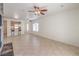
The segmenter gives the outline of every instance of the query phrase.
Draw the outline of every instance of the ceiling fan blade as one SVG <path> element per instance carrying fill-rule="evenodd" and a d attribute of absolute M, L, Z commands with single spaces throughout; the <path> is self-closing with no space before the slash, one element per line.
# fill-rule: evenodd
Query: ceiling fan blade
<path fill-rule="evenodd" d="M 43 9 L 40 11 L 47 11 L 47 9 Z"/>
<path fill-rule="evenodd" d="M 40 14 L 45 15 L 43 12 L 40 12 Z"/>
<path fill-rule="evenodd" d="M 34 6 L 35 9 L 38 9 L 40 7 Z"/>
<path fill-rule="evenodd" d="M 34 6 L 35 9 L 38 7 Z"/>

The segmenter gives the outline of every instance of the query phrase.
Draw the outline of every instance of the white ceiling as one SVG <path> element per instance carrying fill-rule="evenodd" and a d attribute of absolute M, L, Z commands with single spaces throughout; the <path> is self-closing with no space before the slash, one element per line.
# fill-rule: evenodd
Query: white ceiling
<path fill-rule="evenodd" d="M 15 15 L 17 19 L 22 19 L 23 20 L 26 19 L 26 16 L 28 13 L 26 12 L 31 9 L 33 8 L 34 5 L 38 5 L 43 7 L 46 7 L 48 10 L 47 12 L 46 15 L 52 14 L 57 12 L 59 12 L 63 10 L 67 10 L 67 9 L 74 9 L 74 8 L 79 8 L 79 4 L 78 3 L 36 3 L 36 4 L 33 3 L 4 3 L 4 16 L 8 17 L 15 18 Z M 43 16 L 40 16 L 40 17 L 43 17 Z M 64 5 L 63 7 L 62 5 Z M 31 17 L 32 17 L 32 14 Z M 45 16 L 45 15 L 44 15 Z M 33 16 L 34 17 L 34 16 Z"/>

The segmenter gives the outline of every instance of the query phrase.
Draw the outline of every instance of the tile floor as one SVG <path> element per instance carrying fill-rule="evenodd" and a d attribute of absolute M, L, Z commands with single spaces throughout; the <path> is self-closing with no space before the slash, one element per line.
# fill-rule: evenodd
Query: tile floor
<path fill-rule="evenodd" d="M 4 39 L 4 43 L 7 43 L 12 42 L 13 44 L 14 55 L 17 56 L 78 56 L 79 54 L 79 48 L 74 46 L 62 43 L 52 40 L 38 36 L 31 34 L 27 34 L 23 35 L 14 37 L 9 37 Z"/>

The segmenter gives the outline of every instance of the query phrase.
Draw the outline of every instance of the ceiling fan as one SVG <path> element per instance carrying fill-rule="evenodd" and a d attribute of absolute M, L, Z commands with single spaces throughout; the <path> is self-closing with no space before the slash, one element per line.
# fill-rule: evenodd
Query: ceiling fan
<path fill-rule="evenodd" d="M 33 6 L 33 10 L 29 10 L 28 12 L 34 12 L 36 16 L 37 15 L 45 15 L 45 14 L 47 11 L 47 9 L 43 7 L 35 6 Z"/>

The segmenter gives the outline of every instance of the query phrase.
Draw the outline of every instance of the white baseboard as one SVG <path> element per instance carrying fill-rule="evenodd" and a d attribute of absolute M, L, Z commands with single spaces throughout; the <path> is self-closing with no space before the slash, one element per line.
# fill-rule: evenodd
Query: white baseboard
<path fill-rule="evenodd" d="M 53 38 L 51 37 L 49 37 L 45 35 L 39 33 L 29 32 L 32 34 L 36 35 L 49 39 L 59 42 L 69 45 L 77 47 L 79 47 L 79 46 L 70 42 L 70 43 L 63 41 L 58 41 L 58 39 L 61 39 L 53 36 Z"/>

